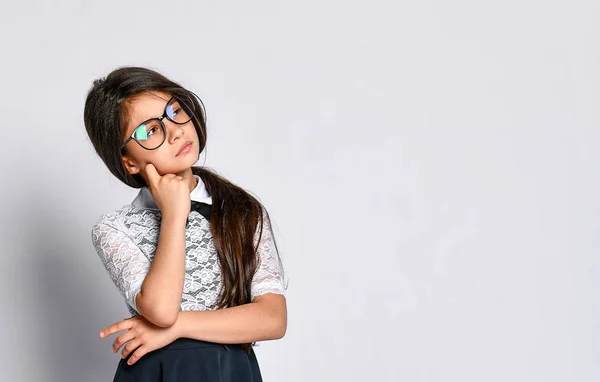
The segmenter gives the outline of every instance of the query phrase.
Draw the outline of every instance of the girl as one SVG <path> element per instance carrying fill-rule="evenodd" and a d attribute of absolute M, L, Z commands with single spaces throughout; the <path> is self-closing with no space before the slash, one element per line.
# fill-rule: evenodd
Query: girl
<path fill-rule="evenodd" d="M 287 325 L 287 311 L 282 266 L 266 209 L 254 196 L 208 168 L 194 166 L 206 145 L 206 120 L 203 102 L 192 92 L 154 71 L 139 67 L 121 67 L 94 82 L 86 98 L 84 116 L 86 130 L 95 150 L 113 175 L 129 186 L 141 190 L 131 203 L 101 216 L 92 229 L 93 244 L 111 278 L 123 297 L 131 316 L 100 331 L 100 338 L 125 330 L 112 344 L 113 353 L 124 345 L 113 381 L 263 381 L 253 348 L 254 342 L 283 338 Z"/>

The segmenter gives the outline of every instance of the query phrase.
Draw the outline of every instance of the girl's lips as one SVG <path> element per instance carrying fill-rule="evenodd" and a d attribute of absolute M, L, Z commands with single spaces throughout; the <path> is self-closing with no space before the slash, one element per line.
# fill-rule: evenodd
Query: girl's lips
<path fill-rule="evenodd" d="M 191 148 L 192 144 L 192 142 L 188 142 L 183 146 L 182 147 L 179 151 L 176 156 L 178 156 L 185 153 L 189 152 Z"/>

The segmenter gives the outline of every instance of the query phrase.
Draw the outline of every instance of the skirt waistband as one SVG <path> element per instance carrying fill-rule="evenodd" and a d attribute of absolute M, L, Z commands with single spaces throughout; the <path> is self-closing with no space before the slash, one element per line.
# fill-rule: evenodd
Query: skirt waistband
<path fill-rule="evenodd" d="M 171 343 L 163 347 L 162 349 L 185 349 L 200 348 L 219 347 L 223 347 L 228 349 L 242 346 L 238 344 L 224 344 L 216 343 L 200 340 L 188 338 L 179 338 Z"/>

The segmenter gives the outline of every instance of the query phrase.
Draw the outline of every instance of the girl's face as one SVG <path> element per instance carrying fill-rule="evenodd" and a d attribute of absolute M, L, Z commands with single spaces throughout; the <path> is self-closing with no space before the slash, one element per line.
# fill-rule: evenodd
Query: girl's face
<path fill-rule="evenodd" d="M 182 124 L 176 124 L 166 118 L 161 119 L 165 126 L 166 134 L 164 143 L 156 149 L 149 151 L 132 139 L 126 145 L 126 152 L 123 156 L 123 161 L 130 174 L 138 173 L 149 183 L 145 172 L 145 168 L 148 163 L 152 163 L 160 175 L 170 173 L 192 178 L 191 166 L 199 159 L 199 139 L 192 121 Z M 152 91 L 139 94 L 130 99 L 128 107 L 129 112 L 122 141 L 127 140 L 142 123 L 151 118 L 158 118 L 162 116 L 171 95 L 160 91 Z M 185 152 L 178 155 L 179 150 L 191 141 L 191 148 Z"/>

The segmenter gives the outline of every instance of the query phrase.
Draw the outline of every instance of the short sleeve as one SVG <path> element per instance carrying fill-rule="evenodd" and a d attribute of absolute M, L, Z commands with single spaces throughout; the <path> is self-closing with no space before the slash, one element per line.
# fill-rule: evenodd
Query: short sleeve
<path fill-rule="evenodd" d="M 136 294 L 141 291 L 142 284 L 149 270 L 151 265 L 150 261 L 128 235 L 108 224 L 99 222 L 92 227 L 92 242 L 99 256 L 115 285 L 128 304 L 134 309 L 139 312 L 136 306 Z"/>
<path fill-rule="evenodd" d="M 257 251 L 258 263 L 257 269 L 254 275 L 251 286 L 251 301 L 254 297 L 268 293 L 284 294 L 285 296 L 282 271 L 276 246 L 274 240 L 273 232 L 268 218 L 266 212 L 263 207 L 264 226 Z M 260 221 L 254 237 L 254 246 L 258 242 L 260 231 Z"/>

